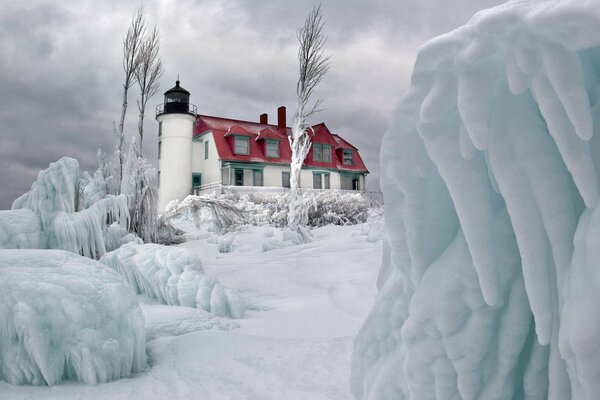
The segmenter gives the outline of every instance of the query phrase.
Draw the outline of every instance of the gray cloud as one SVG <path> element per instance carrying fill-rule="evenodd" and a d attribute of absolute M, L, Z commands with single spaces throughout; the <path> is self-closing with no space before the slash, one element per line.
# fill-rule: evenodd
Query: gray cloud
<path fill-rule="evenodd" d="M 110 153 L 114 145 L 112 121 L 118 118 L 122 86 L 121 41 L 136 6 L 136 2 L 77 0 L 58 2 L 41 0 L 33 4 L 1 2 L 0 12 L 0 209 L 9 208 L 14 199 L 29 189 L 39 170 L 64 155 L 76 157 L 84 170 L 95 170 L 97 148 Z M 145 2 L 150 18 L 161 30 L 161 51 L 166 70 L 161 83 L 161 92 L 171 87 L 178 73 L 201 113 L 256 121 L 261 113 L 266 112 L 274 119 L 276 106 L 287 105 L 289 119 L 293 116 L 297 44 L 295 34 L 313 3 L 305 1 L 215 0 L 182 0 L 175 2 L 155 0 Z M 333 0 L 323 3 L 328 37 L 327 50 L 332 56 L 332 68 L 315 95 L 324 100 L 325 110 L 314 117 L 312 123 L 324 121 L 332 131 L 340 134 L 358 147 L 371 173 L 369 185 L 376 188 L 379 174 L 379 147 L 391 110 L 407 86 L 418 47 L 430 38 L 464 24 L 475 11 L 502 3 L 498 0 L 431 0 L 426 2 L 419 0 Z M 144 152 L 155 165 L 157 141 L 153 110 L 147 111 Z M 137 114 L 134 87 L 130 93 L 127 132 L 135 132 Z M 151 100 L 152 107 L 161 102 L 161 95 Z"/>

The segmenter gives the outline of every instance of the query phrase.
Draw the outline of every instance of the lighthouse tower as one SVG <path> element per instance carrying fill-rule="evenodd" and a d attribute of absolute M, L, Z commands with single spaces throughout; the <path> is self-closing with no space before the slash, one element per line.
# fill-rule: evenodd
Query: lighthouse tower
<path fill-rule="evenodd" d="M 156 118 L 159 123 L 159 147 L 158 151 L 159 163 L 159 212 L 163 212 L 169 202 L 176 199 L 182 200 L 191 193 L 192 183 L 192 147 L 193 125 L 196 118 L 196 106 L 189 103 L 190 93 L 180 86 L 178 79 L 175 86 L 164 93 L 164 103 L 156 107 Z"/>

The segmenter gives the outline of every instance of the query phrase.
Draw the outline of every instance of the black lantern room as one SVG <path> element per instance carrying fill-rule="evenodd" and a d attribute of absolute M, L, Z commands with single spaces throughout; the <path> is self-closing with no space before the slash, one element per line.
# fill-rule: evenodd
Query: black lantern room
<path fill-rule="evenodd" d="M 159 114 L 182 113 L 196 115 L 196 106 L 189 103 L 190 93 L 180 86 L 180 82 L 178 79 L 175 86 L 164 93 L 164 104 L 157 106 L 157 117 Z"/>

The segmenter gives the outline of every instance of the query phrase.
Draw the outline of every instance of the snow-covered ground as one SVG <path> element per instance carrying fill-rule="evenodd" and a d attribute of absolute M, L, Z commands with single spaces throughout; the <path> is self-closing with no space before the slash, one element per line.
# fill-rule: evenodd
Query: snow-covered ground
<path fill-rule="evenodd" d="M 257 399 L 352 399 L 349 389 L 350 360 L 354 338 L 372 305 L 376 294 L 375 281 L 381 258 L 381 242 L 372 239 L 379 235 L 377 224 L 372 230 L 366 224 L 346 227 L 326 226 L 312 231 L 317 240 L 312 243 L 263 252 L 262 243 L 277 240 L 282 230 L 268 227 L 248 227 L 234 236 L 230 253 L 219 253 L 219 239 L 210 234 L 198 233 L 197 238 L 181 245 L 201 257 L 206 273 L 218 279 L 224 286 L 237 290 L 247 301 L 247 311 L 243 319 L 236 320 L 218 318 L 200 309 L 160 305 L 147 297 L 139 296 L 145 316 L 149 370 L 129 378 L 94 386 L 70 382 L 51 387 L 14 386 L 0 381 L 0 399 Z"/>

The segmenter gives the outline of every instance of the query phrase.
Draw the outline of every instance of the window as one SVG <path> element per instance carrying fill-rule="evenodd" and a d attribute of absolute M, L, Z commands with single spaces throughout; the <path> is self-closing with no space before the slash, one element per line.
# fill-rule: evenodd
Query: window
<path fill-rule="evenodd" d="M 201 174 L 193 174 L 192 177 L 192 188 L 195 188 L 201 186 Z"/>
<path fill-rule="evenodd" d="M 234 185 L 237 186 L 243 186 L 244 184 L 244 170 L 242 169 L 235 169 L 234 172 Z"/>
<path fill-rule="evenodd" d="M 204 142 L 204 158 L 205 160 L 208 159 L 209 149 L 209 144 L 208 140 Z"/>
<path fill-rule="evenodd" d="M 313 161 L 322 161 L 322 145 L 320 144 L 313 144 Z"/>
<path fill-rule="evenodd" d="M 248 137 L 240 136 L 235 136 L 234 141 L 234 154 L 239 154 L 248 155 L 249 153 L 249 139 Z"/>
<path fill-rule="evenodd" d="M 352 165 L 353 163 L 353 150 L 351 149 L 344 149 L 343 152 L 343 164 L 346 165 Z"/>
<path fill-rule="evenodd" d="M 161 143 L 159 140 L 158 145 L 158 159 L 161 159 Z"/>
<path fill-rule="evenodd" d="M 322 189 L 322 183 L 321 174 L 315 174 L 317 173 L 313 174 L 313 188 L 316 189 Z"/>
<path fill-rule="evenodd" d="M 253 185 L 256 186 L 263 186 L 263 171 L 259 170 L 254 170 L 253 173 L 253 181 L 254 181 Z"/>
<path fill-rule="evenodd" d="M 275 158 L 279 158 L 279 142 L 276 140 L 267 140 L 266 143 L 266 156 L 268 157 Z"/>
<path fill-rule="evenodd" d="M 290 172 L 285 171 L 283 172 L 282 173 L 282 187 L 286 188 L 290 188 Z"/>
<path fill-rule="evenodd" d="M 330 189 L 330 175 L 328 174 L 324 174 L 324 188 L 326 189 Z"/>
<path fill-rule="evenodd" d="M 325 162 L 330 163 L 332 159 L 331 158 L 331 146 L 327 145 L 323 145 L 322 156 L 322 161 Z"/>
<path fill-rule="evenodd" d="M 159 122 L 158 136 L 161 137 L 162 133 L 162 121 Z"/>

